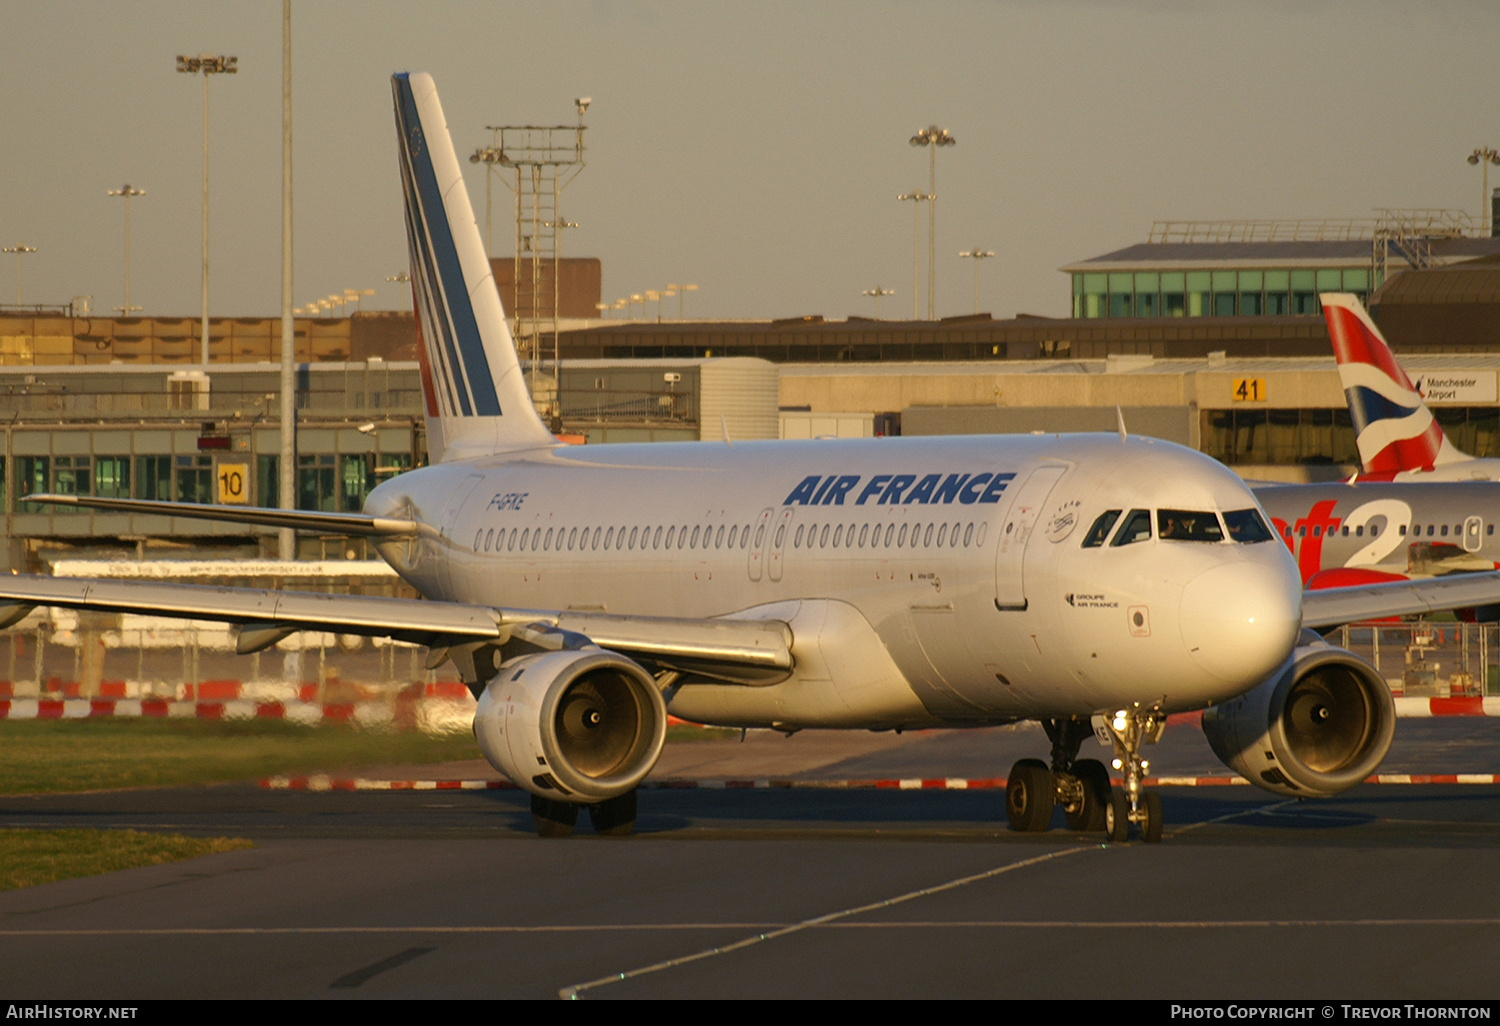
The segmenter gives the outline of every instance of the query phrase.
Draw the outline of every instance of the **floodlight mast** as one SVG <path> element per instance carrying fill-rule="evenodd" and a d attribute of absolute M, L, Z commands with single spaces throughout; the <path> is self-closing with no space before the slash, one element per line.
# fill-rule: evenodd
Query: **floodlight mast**
<path fill-rule="evenodd" d="M 178 55 L 176 59 L 178 73 L 201 74 L 203 78 L 202 262 L 201 297 L 200 360 L 206 371 L 209 361 L 209 99 L 208 84 L 210 76 L 217 74 L 237 74 L 237 56 L 203 54 L 196 57 Z"/>
<path fill-rule="evenodd" d="M 979 265 L 982 260 L 994 257 L 994 252 L 974 247 L 973 249 L 959 253 L 960 257 L 974 260 L 974 312 L 977 316 L 979 312 Z"/>
<path fill-rule="evenodd" d="M 880 305 L 882 297 L 894 294 L 894 290 L 885 290 L 878 284 L 872 289 L 862 291 L 862 295 L 874 298 L 876 303 L 876 319 L 880 320 Z"/>
<path fill-rule="evenodd" d="M 119 308 L 123 317 L 129 317 L 133 311 L 142 309 L 132 306 L 130 300 L 130 264 L 131 236 L 130 201 L 133 197 L 146 195 L 145 190 L 135 189 L 127 183 L 117 190 L 108 190 L 107 195 L 111 197 L 122 197 L 125 202 L 124 237 L 124 295 L 123 306 Z"/>
<path fill-rule="evenodd" d="M 956 138 L 945 128 L 933 125 L 919 131 L 909 139 L 912 146 L 925 146 L 929 148 L 930 163 L 929 188 L 929 264 L 928 287 L 928 320 L 935 319 L 935 155 L 938 148 L 956 145 Z"/>
<path fill-rule="evenodd" d="M 25 255 L 37 252 L 38 248 L 22 243 L 17 243 L 16 245 L 3 248 L 3 252 L 15 254 L 17 259 L 17 283 L 16 304 L 19 308 L 22 303 L 22 259 Z"/>
<path fill-rule="evenodd" d="M 282 510 L 294 510 L 296 505 L 295 476 L 297 457 L 296 424 L 295 326 L 292 294 L 294 286 L 293 237 L 291 0 L 283 0 L 282 21 L 283 35 L 282 104 L 282 177 L 281 302 L 279 392 L 278 505 Z M 296 557 L 296 539 L 294 530 L 284 527 L 278 530 L 278 559 L 291 562 Z"/>
<path fill-rule="evenodd" d="M 1488 185 L 1488 167 L 1492 164 L 1500 166 L 1500 152 L 1488 146 L 1476 149 L 1466 160 L 1471 165 L 1480 165 L 1482 169 L 1481 228 L 1484 235 L 1489 237 L 1493 232 L 1493 219 L 1491 215 L 1491 198 Z"/>
<path fill-rule="evenodd" d="M 932 195 L 915 190 L 898 195 L 898 201 L 913 201 L 914 221 L 913 250 L 913 286 L 912 290 L 913 308 L 912 316 L 913 322 L 919 318 L 919 239 L 920 203 L 934 199 Z"/>
<path fill-rule="evenodd" d="M 576 226 L 562 218 L 558 209 L 560 193 L 584 167 L 584 115 L 593 100 L 589 96 L 574 99 L 577 125 L 538 126 L 534 125 L 485 126 L 493 134 L 490 148 L 478 150 L 470 159 L 475 163 L 513 168 L 516 176 L 512 188 L 516 201 L 514 289 L 508 306 L 519 352 L 530 357 L 532 399 L 554 432 L 561 431 L 559 310 L 560 264 L 558 230 Z M 549 347 L 552 352 L 552 368 L 556 383 L 549 402 L 543 399 L 538 379 L 544 354 Z"/>

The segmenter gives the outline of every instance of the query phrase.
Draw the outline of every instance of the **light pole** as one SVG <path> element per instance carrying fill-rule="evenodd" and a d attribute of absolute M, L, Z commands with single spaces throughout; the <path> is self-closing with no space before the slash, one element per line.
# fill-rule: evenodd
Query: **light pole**
<path fill-rule="evenodd" d="M 1481 227 L 1484 235 L 1489 236 L 1493 230 L 1490 215 L 1491 198 L 1487 181 L 1488 168 L 1492 163 L 1500 167 L 1500 153 L 1489 147 L 1482 147 L 1474 151 L 1466 160 L 1472 165 L 1481 165 L 1482 173 Z"/>
<path fill-rule="evenodd" d="M 22 258 L 25 254 L 38 252 L 37 248 L 18 243 L 17 245 L 9 247 L 3 247 L 3 252 L 15 254 L 17 259 L 17 284 L 16 305 L 20 306 L 22 302 Z"/>
<path fill-rule="evenodd" d="M 410 283 L 411 279 L 409 272 L 402 270 L 393 275 L 386 276 L 385 281 L 400 284 L 406 284 Z M 403 298 L 403 310 L 404 308 L 405 298 Z"/>
<path fill-rule="evenodd" d="M 141 309 L 130 305 L 130 235 L 131 231 L 130 212 L 130 201 L 133 197 L 145 195 L 145 190 L 135 189 L 127 183 L 118 190 L 108 190 L 106 195 L 122 197 L 125 202 L 125 214 L 124 285 L 124 305 L 120 309 L 123 317 L 129 317 L 132 311 Z"/>
<path fill-rule="evenodd" d="M 503 163 L 505 157 L 504 152 L 499 147 L 478 147 L 468 160 L 472 163 L 485 165 L 486 197 L 486 235 L 485 242 L 487 259 L 492 257 L 491 185 L 491 180 L 495 165 Z"/>
<path fill-rule="evenodd" d="M 697 291 L 699 287 L 697 284 L 681 284 L 669 283 L 668 290 L 675 290 L 679 302 L 679 321 L 684 320 L 683 303 L 684 297 L 684 293 L 690 291 Z"/>
<path fill-rule="evenodd" d="M 879 284 L 872 289 L 863 291 L 861 295 L 874 297 L 876 304 L 876 320 L 880 319 L 880 309 L 881 297 L 894 294 L 894 290 L 884 290 Z"/>
<path fill-rule="evenodd" d="M 909 140 L 912 147 L 925 146 L 929 148 L 930 160 L 929 191 L 929 266 L 928 289 L 928 320 L 935 319 L 935 155 L 938 147 L 956 145 L 956 140 L 947 129 L 933 125 L 919 131 Z"/>
<path fill-rule="evenodd" d="M 177 55 L 177 72 L 203 75 L 203 156 L 201 315 L 200 336 L 201 362 L 206 370 L 209 360 L 209 101 L 208 84 L 210 76 L 216 74 L 237 74 L 237 56 L 211 55 L 204 54 L 196 57 Z"/>
<path fill-rule="evenodd" d="M 979 269 L 980 261 L 996 256 L 994 252 L 985 250 L 976 247 L 971 250 L 962 252 L 958 255 L 963 258 L 969 258 L 974 260 L 975 283 L 974 288 L 974 313 L 979 314 Z"/>
<path fill-rule="evenodd" d="M 282 174 L 281 303 L 279 387 L 278 506 L 289 511 L 296 508 L 296 469 L 297 455 L 296 432 L 296 348 L 293 303 L 294 275 L 292 145 L 292 41 L 291 0 L 282 0 L 283 47 L 282 90 Z M 283 526 L 278 532 L 278 558 L 284 561 L 293 561 L 296 555 L 295 531 Z"/>
<path fill-rule="evenodd" d="M 914 219 L 913 252 L 913 310 L 912 319 L 917 320 L 919 316 L 919 279 L 919 238 L 920 202 L 929 201 L 934 197 L 919 190 L 913 190 L 898 196 L 899 201 L 913 201 Z"/>
<path fill-rule="evenodd" d="M 360 313 L 362 298 L 368 296 L 372 296 L 376 293 L 374 289 L 352 289 L 346 288 L 343 293 L 345 298 L 345 303 L 353 302 L 355 306 L 355 313 Z"/>

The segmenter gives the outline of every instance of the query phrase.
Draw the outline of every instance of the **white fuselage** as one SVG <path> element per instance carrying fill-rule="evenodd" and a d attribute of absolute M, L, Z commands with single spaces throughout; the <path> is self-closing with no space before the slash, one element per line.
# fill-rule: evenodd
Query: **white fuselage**
<path fill-rule="evenodd" d="M 1429 483 L 1452 482 L 1489 481 L 1500 480 L 1500 460 L 1489 458 L 1461 459 L 1437 466 L 1430 470 L 1415 470 L 1399 471 L 1390 476 L 1390 480 L 1398 482 L 1424 482 Z"/>
<path fill-rule="evenodd" d="M 437 529 L 420 542 L 388 541 L 380 550 L 404 578 L 430 598 L 501 606 L 677 617 L 748 616 L 780 619 L 792 624 L 797 668 L 787 681 L 764 688 L 688 682 L 672 692 L 671 711 L 689 718 L 740 725 L 886 727 L 1083 715 L 1136 703 L 1172 710 L 1201 708 L 1241 693 L 1265 679 L 1287 659 L 1299 631 L 1301 590 L 1291 557 L 1280 542 L 1174 541 L 1151 536 L 1131 544 L 1082 547 L 1085 532 L 1106 509 L 1225 511 L 1258 508 L 1246 487 L 1224 467 L 1190 450 L 1156 440 L 1074 435 L 567 447 L 432 466 L 402 475 L 372 492 L 367 512 L 415 518 Z"/>

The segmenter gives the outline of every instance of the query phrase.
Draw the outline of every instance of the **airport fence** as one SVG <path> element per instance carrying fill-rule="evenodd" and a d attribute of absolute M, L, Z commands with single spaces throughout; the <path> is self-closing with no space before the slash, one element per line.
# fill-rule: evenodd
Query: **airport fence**
<path fill-rule="evenodd" d="M 472 710 L 473 702 L 451 664 L 428 670 L 426 648 L 402 642 L 325 632 L 300 632 L 261 652 L 238 656 L 233 632 L 226 624 L 124 614 L 100 614 L 60 609 L 39 609 L 0 636 L 0 700 L 77 700 L 184 703 L 237 703 L 246 708 L 268 705 L 359 709 L 361 720 L 394 724 L 414 698 L 441 697 Z"/>
<path fill-rule="evenodd" d="M 1500 624 L 1426 621 L 1374 622 L 1345 625 L 1330 639 L 1369 660 L 1381 673 L 1397 696 L 1450 698 L 1500 696 Z"/>

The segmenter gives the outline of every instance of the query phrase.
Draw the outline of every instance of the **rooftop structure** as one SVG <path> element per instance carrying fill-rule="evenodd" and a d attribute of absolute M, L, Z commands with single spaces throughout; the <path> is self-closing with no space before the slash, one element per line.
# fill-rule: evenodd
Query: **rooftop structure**
<path fill-rule="evenodd" d="M 1072 311 L 1075 318 L 1284 316 L 1312 316 L 1319 313 L 1318 292 L 1349 291 L 1365 301 L 1387 280 L 1406 270 L 1440 266 L 1500 253 L 1500 238 L 1478 235 L 1478 225 L 1463 211 L 1425 210 L 1383 210 L 1374 218 L 1274 221 L 1270 220 L 1155 222 L 1146 242 L 1061 267 L 1072 278 Z"/>

